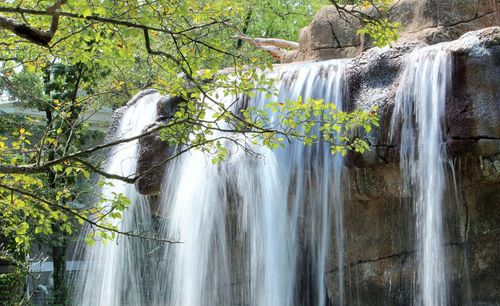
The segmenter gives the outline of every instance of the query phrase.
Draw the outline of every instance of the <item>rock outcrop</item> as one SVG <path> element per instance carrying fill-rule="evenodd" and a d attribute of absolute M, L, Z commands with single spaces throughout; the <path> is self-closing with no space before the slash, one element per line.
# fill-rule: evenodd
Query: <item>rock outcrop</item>
<path fill-rule="evenodd" d="M 136 185 L 139 192 L 144 195 L 154 195 L 159 193 L 163 180 L 164 173 L 170 157 L 174 155 L 177 150 L 173 147 L 169 146 L 167 142 L 162 140 L 160 136 L 160 132 L 155 132 L 139 139 L 140 148 L 137 164 L 137 173 L 144 174 L 137 180 Z M 159 100 L 157 110 L 157 122 L 147 129 L 154 129 L 159 125 L 163 124 L 173 116 L 181 99 L 174 97 L 169 97 L 165 96 Z"/>
<path fill-rule="evenodd" d="M 326 6 L 317 13 L 310 25 L 301 30 L 299 38 L 299 51 L 291 51 L 284 62 L 310 60 L 316 61 L 333 58 L 346 58 L 353 57 L 361 52 L 366 44 L 363 37 L 357 34 L 357 30 L 361 27 L 360 21 L 355 18 L 341 15 L 334 6 Z"/>
<path fill-rule="evenodd" d="M 419 40 L 427 44 L 434 44 L 457 39 L 467 32 L 500 25 L 500 2 L 493 0 L 448 0 L 444 1 L 430 0 L 402 0 L 396 1 L 389 14 L 390 19 L 399 22 L 403 29 L 399 36 L 404 40 Z M 362 27 L 361 20 L 338 10 L 335 6 L 331 5 L 323 8 L 317 13 L 309 26 L 301 30 L 299 40 L 299 50 L 290 51 L 285 58 L 284 62 L 306 61 L 318 61 L 337 58 L 352 58 L 371 47 L 371 40 L 365 35 L 358 34 L 357 30 Z M 374 17 L 378 14 L 376 10 L 357 8 L 355 9 Z"/>
<path fill-rule="evenodd" d="M 422 1 L 402 0 L 397 3 L 394 14 L 392 18 L 401 22 L 404 28 L 403 38 L 419 39 L 424 41 L 429 44 L 433 44 L 456 39 L 467 32 L 488 27 L 500 25 L 500 3 L 495 0 L 452 0 L 440 1 L 428 0 Z"/>
<path fill-rule="evenodd" d="M 454 66 L 451 89 L 446 105 L 445 132 L 447 152 L 450 158 L 449 177 L 449 198 L 456 199 L 445 203 L 445 221 L 447 232 L 445 245 L 449 267 L 451 305 L 498 305 L 500 298 L 500 260 L 496 255 L 500 250 L 500 138 L 500 28 L 495 27 L 465 34 L 460 39 L 448 43 L 447 48 L 452 51 Z M 380 105 L 381 114 L 381 128 L 370 136 L 373 150 L 365 155 L 350 154 L 347 163 L 350 189 L 345 192 L 351 195 L 345 202 L 345 230 L 346 234 L 345 257 L 346 300 L 348 305 L 409 305 L 414 301 L 413 290 L 416 279 L 415 230 L 414 226 L 415 210 L 409 195 L 402 191 L 398 157 L 398 134 L 393 141 L 388 136 L 389 127 L 396 90 L 400 81 L 404 55 L 424 45 L 422 41 L 402 41 L 391 48 L 374 48 L 353 59 L 348 69 L 350 99 L 346 106 L 366 108 L 374 104 Z M 335 302 L 337 291 L 337 269 L 334 249 L 330 253 L 328 278 L 329 295 Z"/>

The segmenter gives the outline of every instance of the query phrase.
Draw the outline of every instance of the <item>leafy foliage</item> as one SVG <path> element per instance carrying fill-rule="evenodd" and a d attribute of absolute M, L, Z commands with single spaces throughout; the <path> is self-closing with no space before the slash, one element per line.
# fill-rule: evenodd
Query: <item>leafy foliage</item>
<path fill-rule="evenodd" d="M 389 13 L 397 1 L 391 0 L 330 0 L 338 7 L 344 5 L 350 5 L 353 7 L 344 10 L 344 12 L 361 20 L 364 26 L 356 31 L 358 34 L 367 35 L 372 38 L 375 46 L 382 47 L 386 45 L 390 45 L 398 39 L 398 33 L 403 29 L 399 22 L 390 20 Z"/>
<path fill-rule="evenodd" d="M 272 83 L 261 71 L 272 68 L 270 60 L 257 50 L 239 44 L 230 36 L 242 32 L 251 36 L 273 36 L 291 39 L 297 36 L 299 28 L 307 24 L 322 2 L 297 0 L 234 1 L 180 0 L 146 2 L 137 0 L 116 1 L 108 0 L 13 0 L 0 4 L 0 17 L 9 19 L 16 28 L 0 27 L 0 84 L 10 99 L 23 107 L 35 108 L 47 113 L 44 119 L 27 117 L 5 126 L 0 139 L 0 205 L 3 235 L 14 239 L 19 248 L 28 248 L 33 238 L 39 236 L 72 235 L 79 223 L 88 222 L 95 230 L 87 239 L 89 244 L 98 239 L 114 239 L 120 233 L 115 224 L 130 203 L 121 193 L 107 199 L 95 194 L 91 173 L 96 172 L 110 178 L 91 154 L 115 144 L 94 148 L 85 140 L 89 138 L 88 114 L 105 106 L 118 107 L 139 90 L 151 87 L 157 88 L 163 93 L 178 97 L 183 101 L 171 119 L 157 130 L 167 143 L 212 154 L 214 162 L 220 162 L 228 156 L 223 141 L 230 141 L 244 149 L 256 144 L 276 148 L 283 146 L 291 138 L 309 144 L 319 141 L 332 143 L 332 153 L 346 154 L 348 150 L 362 152 L 368 148 L 367 143 L 357 136 L 359 131 L 368 132 L 378 124 L 375 113 L 356 111 L 352 113 L 340 112 L 331 104 L 313 100 L 277 101 L 269 104 L 265 110 L 250 108 L 239 111 L 223 102 L 226 97 L 250 97 L 260 91 L 266 91 Z M 366 20 L 365 33 L 374 36 L 377 44 L 393 39 L 396 28 L 384 27 L 383 23 L 390 24 L 388 20 L 371 24 L 372 20 Z M 133 184 L 140 175 L 133 177 L 114 177 Z M 278 114 L 281 124 L 277 125 L 270 118 L 271 111 Z M 80 204 L 90 199 L 98 204 L 92 207 L 84 207 Z M 387 0 L 374 1 L 386 5 Z M 355 1 L 359 5 L 367 1 Z"/>
<path fill-rule="evenodd" d="M 0 305 L 15 305 L 23 297 L 24 282 L 28 274 L 27 268 L 25 264 L 16 257 L 19 257 L 6 251 L 3 245 L 0 244 L 0 262 L 3 267 L 8 267 L 9 273 L 0 273 Z"/>

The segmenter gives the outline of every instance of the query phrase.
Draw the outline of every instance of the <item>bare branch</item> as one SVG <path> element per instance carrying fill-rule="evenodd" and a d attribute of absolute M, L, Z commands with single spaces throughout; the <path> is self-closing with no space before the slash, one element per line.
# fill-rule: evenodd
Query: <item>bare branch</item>
<path fill-rule="evenodd" d="M 273 46 L 279 48 L 284 48 L 289 49 L 296 50 L 300 47 L 298 42 L 290 41 L 282 39 L 274 38 L 252 38 L 247 36 L 239 35 L 235 35 L 231 37 L 235 39 L 240 39 L 251 43 L 255 45 L 264 46 Z"/>
<path fill-rule="evenodd" d="M 236 35 L 231 37 L 240 41 L 244 41 L 248 42 L 254 46 L 267 52 L 276 60 L 282 62 L 288 52 L 285 49 L 290 49 L 294 50 L 299 48 L 299 44 L 296 42 L 289 41 L 281 39 L 269 38 L 251 38 L 247 36 L 241 35 Z"/>

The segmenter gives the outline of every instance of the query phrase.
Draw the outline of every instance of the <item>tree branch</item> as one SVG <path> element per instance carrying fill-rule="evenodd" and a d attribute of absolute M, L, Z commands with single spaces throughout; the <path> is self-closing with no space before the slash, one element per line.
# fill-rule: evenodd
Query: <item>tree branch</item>
<path fill-rule="evenodd" d="M 5 185 L 0 182 L 0 187 L 23 196 L 25 196 L 46 204 L 52 207 L 62 210 L 78 219 L 80 219 L 92 226 L 98 228 L 102 230 L 113 232 L 117 234 L 126 236 L 131 237 L 168 243 L 175 244 L 182 243 L 181 241 L 164 239 L 146 236 L 139 234 L 137 234 L 131 231 L 126 232 L 122 231 L 102 225 L 70 208 L 47 200 L 38 196 L 11 186 Z"/>
<path fill-rule="evenodd" d="M 164 28 L 160 28 L 136 23 L 132 22 L 97 16 L 95 15 L 86 16 L 71 12 L 59 11 L 60 6 L 68 0 L 58 0 L 53 6 L 49 7 L 46 11 L 22 8 L 18 7 L 0 7 L 0 12 L 9 13 L 13 13 L 44 16 L 52 16 L 51 30 L 47 31 L 41 31 L 24 24 L 18 22 L 13 19 L 0 16 L 0 28 L 6 28 L 15 34 L 41 46 L 48 47 L 49 43 L 52 39 L 59 22 L 59 17 L 67 17 L 77 19 L 82 19 L 90 21 L 94 21 L 116 25 L 125 26 L 131 28 L 161 32 L 173 35 L 183 33 L 184 31 L 177 33 Z"/>
<path fill-rule="evenodd" d="M 298 42 L 290 41 L 282 39 L 274 38 L 252 38 L 247 36 L 241 35 L 235 35 L 231 38 L 238 39 L 239 39 L 250 43 L 257 46 L 273 46 L 279 48 L 283 48 L 295 50 L 299 48 L 299 44 Z"/>
<path fill-rule="evenodd" d="M 243 35 L 235 35 L 230 38 L 238 39 L 238 41 L 245 41 L 262 50 L 270 53 L 273 58 L 278 61 L 282 62 L 287 52 L 287 51 L 283 49 L 290 49 L 295 50 L 299 48 L 299 44 L 300 43 L 281 39 L 271 38 L 253 38 Z"/>
<path fill-rule="evenodd" d="M 51 23 L 48 31 L 43 31 L 35 28 L 31 26 L 26 23 L 20 23 L 15 20 L 11 18 L 0 16 L 0 28 L 4 28 L 21 37 L 26 39 L 31 42 L 44 47 L 48 47 L 49 44 L 57 30 L 59 23 L 59 19 L 60 15 L 59 11 L 62 5 L 68 1 L 66 0 L 57 0 L 53 5 L 47 8 L 45 14 L 53 16 L 52 17 Z"/>

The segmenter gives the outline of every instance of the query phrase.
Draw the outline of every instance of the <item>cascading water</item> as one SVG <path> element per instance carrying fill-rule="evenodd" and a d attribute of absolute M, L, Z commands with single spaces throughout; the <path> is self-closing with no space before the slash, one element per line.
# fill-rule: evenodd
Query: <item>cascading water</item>
<path fill-rule="evenodd" d="M 151 276 L 154 268 L 151 257 L 146 254 L 152 247 L 149 242 L 142 241 L 135 238 L 120 237 L 115 241 L 105 244 L 99 241 L 89 248 L 84 243 L 77 248 L 85 253 L 81 271 L 76 277 L 73 304 L 78 305 L 148 305 L 148 295 L 143 286 L 147 278 Z M 131 202 L 130 207 L 126 209 L 120 222 L 114 221 L 120 231 L 147 231 L 153 228 L 151 213 L 146 198 L 137 192 L 134 185 L 128 184 L 118 180 L 107 180 L 102 190 L 103 198 L 113 199 L 115 194 L 124 194 Z M 134 98 L 135 103 L 127 107 L 123 113 L 116 131 L 113 135 L 115 139 L 126 139 L 141 134 L 144 128 L 153 123 L 156 117 L 156 105 L 161 96 L 157 93 L 149 93 L 138 99 Z M 105 172 L 124 176 L 135 175 L 139 144 L 136 140 L 114 146 L 109 155 Z M 110 209 L 112 203 L 106 203 L 104 207 L 106 211 Z M 88 227 L 84 234 L 96 230 Z"/>
<path fill-rule="evenodd" d="M 406 184 L 413 198 L 417 215 L 417 239 L 418 285 L 420 292 L 417 296 L 417 304 L 429 306 L 446 305 L 447 301 L 447 283 L 443 231 L 443 205 L 446 182 L 445 174 L 446 152 L 443 141 L 443 123 L 446 97 L 450 82 L 452 65 L 450 52 L 445 49 L 445 45 L 438 45 L 414 51 L 407 60 L 402 82 L 398 89 L 391 127 L 392 135 L 402 124 L 401 133 L 400 160 L 403 177 L 407 180 Z"/>
<path fill-rule="evenodd" d="M 163 216 L 166 235 L 184 241 L 182 245 L 169 247 L 164 254 L 166 277 L 159 280 L 155 291 L 160 293 L 154 304 L 183 305 L 292 305 L 305 302 L 314 305 L 326 305 L 326 294 L 324 276 L 330 233 L 330 214 L 333 207 L 337 255 L 339 267 L 339 304 L 343 304 L 342 295 L 343 240 L 341 180 L 342 160 L 340 156 L 332 157 L 328 146 L 321 143 L 308 147 L 298 143 L 292 143 L 284 149 L 273 151 L 256 146 L 250 148 L 264 158 L 258 158 L 228 144 L 229 158 L 223 164 L 211 165 L 210 158 L 199 152 L 193 152 L 185 156 L 169 169 L 163 191 Z M 265 93 L 258 93 L 247 104 L 263 109 L 266 103 L 274 101 L 296 100 L 301 96 L 337 103 L 339 110 L 342 106 L 345 84 L 345 61 L 336 60 L 317 64 L 292 65 L 278 68 L 270 77 L 277 77 L 278 96 L 266 97 Z M 227 105 L 235 99 L 227 97 Z M 300 286 L 301 292 L 295 290 Z"/>
<path fill-rule="evenodd" d="M 343 306 L 343 205 L 341 187 L 343 162 L 341 156 L 332 156 L 328 145 L 321 143 L 305 146 L 297 141 L 275 151 L 258 146 L 250 146 L 258 155 L 248 154 L 242 149 L 226 144 L 229 156 L 223 163 L 213 165 L 209 157 L 198 151 L 193 151 L 182 156 L 169 165 L 162 189 L 160 228 L 160 235 L 178 239 L 184 243 L 156 248 L 141 241 L 119 238 L 117 243 L 97 244 L 87 250 L 85 266 L 76 281 L 75 305 L 231 305 L 240 304 L 261 306 L 326 305 L 325 267 L 333 227 L 338 268 L 338 301 L 329 301 Z M 277 94 L 270 97 L 259 91 L 247 104 L 262 109 L 266 103 L 304 98 L 324 99 L 325 103 L 335 103 L 341 111 L 346 90 L 345 69 L 347 63 L 344 59 L 324 62 L 282 66 L 269 75 L 276 79 Z M 123 115 L 117 137 L 128 137 L 138 134 L 154 120 L 157 95 L 147 95 L 134 105 L 129 106 Z M 119 229 L 128 230 L 142 223 L 142 228 L 151 229 L 153 225 L 148 207 L 133 186 L 114 181 L 114 186 L 105 188 L 102 193 L 123 193 L 132 200 L 131 206 L 124 215 Z M 135 172 L 137 143 L 116 147 L 110 156 L 107 171 L 127 175 Z M 234 101 L 234 97 L 226 97 L 228 105 Z"/>

